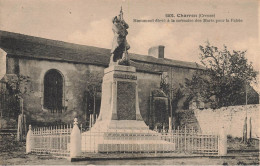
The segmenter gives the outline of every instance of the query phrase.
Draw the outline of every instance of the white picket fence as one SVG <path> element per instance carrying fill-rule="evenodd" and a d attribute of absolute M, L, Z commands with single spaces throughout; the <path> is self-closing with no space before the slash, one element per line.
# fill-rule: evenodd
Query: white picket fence
<path fill-rule="evenodd" d="M 177 128 L 176 130 L 172 130 L 171 132 L 166 131 L 160 132 L 162 135 L 162 139 L 171 142 L 175 143 L 177 152 L 181 152 L 195 154 L 197 154 L 218 155 L 219 145 L 219 137 L 218 135 L 210 134 L 204 134 L 200 132 L 193 129 L 187 129 L 186 128 L 182 129 Z"/>
<path fill-rule="evenodd" d="M 148 141 L 153 139 L 166 141 L 175 144 L 174 151 L 166 146 L 164 147 L 157 147 L 152 144 L 148 144 L 143 140 L 147 140 L 147 135 L 143 133 L 139 133 L 134 130 L 126 132 L 117 132 L 113 134 L 106 135 L 106 139 L 117 142 L 116 143 L 110 144 L 105 143 L 100 145 L 104 150 L 100 152 L 111 153 L 159 153 L 184 153 L 188 155 L 198 154 L 205 155 L 226 155 L 226 135 L 203 134 L 193 129 L 178 129 L 173 130 L 169 131 L 165 130 L 157 131 L 157 134 L 153 136 L 154 135 L 149 134 Z M 82 140 L 88 140 L 88 144 L 94 147 L 100 137 L 107 133 L 97 132 L 90 133 L 86 136 L 87 135 L 82 134 L 82 128 L 79 130 L 76 119 L 72 129 L 72 125 L 49 127 L 36 128 L 32 129 L 29 125 L 29 130 L 27 136 L 26 145 L 26 149 L 27 153 L 33 152 L 38 154 L 43 153 L 47 153 L 55 155 L 53 156 L 66 157 L 74 157 L 75 152 L 83 156 L 90 152 L 83 151 L 86 149 L 87 144 L 81 144 Z M 138 142 L 138 146 L 135 144 L 129 144 L 121 143 L 125 140 L 133 140 L 134 142 Z M 91 153 L 97 153 L 98 151 L 93 150 Z"/>
<path fill-rule="evenodd" d="M 27 135 L 26 146 L 30 146 L 30 150 L 27 152 L 33 152 L 38 154 L 42 153 L 47 153 L 52 154 L 56 156 L 60 156 L 69 157 L 70 155 L 70 150 L 69 146 L 70 142 L 70 137 L 72 129 L 71 125 L 62 125 L 64 126 L 45 127 L 35 128 L 31 128 L 33 127 L 29 126 L 29 130 Z"/>

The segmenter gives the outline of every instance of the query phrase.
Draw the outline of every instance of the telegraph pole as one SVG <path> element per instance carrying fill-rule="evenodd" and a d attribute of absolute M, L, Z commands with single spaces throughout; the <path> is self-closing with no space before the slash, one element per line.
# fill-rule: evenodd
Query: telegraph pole
<path fill-rule="evenodd" d="M 170 100 L 169 104 L 170 106 L 170 112 L 169 125 L 169 129 L 171 132 L 172 128 L 173 124 L 172 126 L 173 123 L 171 122 L 173 121 L 172 108 L 172 69 L 170 66 L 170 96 L 169 94 Z"/>
<path fill-rule="evenodd" d="M 243 141 L 246 145 L 247 141 L 247 122 L 248 116 L 247 118 L 248 114 L 247 116 L 248 112 L 247 114 L 247 107 L 246 110 L 246 115 L 244 123 L 243 132 Z M 248 102 L 247 91 L 247 85 L 246 81 L 244 81 L 245 87 L 245 95 L 246 93 L 245 100 L 246 100 L 245 103 L 246 107 Z"/>

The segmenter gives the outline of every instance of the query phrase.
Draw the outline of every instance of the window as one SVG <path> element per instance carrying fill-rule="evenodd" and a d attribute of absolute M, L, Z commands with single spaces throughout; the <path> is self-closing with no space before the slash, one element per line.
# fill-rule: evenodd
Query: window
<path fill-rule="evenodd" d="M 44 108 L 50 110 L 51 113 L 60 113 L 62 112 L 63 94 L 63 77 L 60 73 L 60 72 L 54 69 L 50 69 L 52 70 L 47 71 L 44 77 Z"/>

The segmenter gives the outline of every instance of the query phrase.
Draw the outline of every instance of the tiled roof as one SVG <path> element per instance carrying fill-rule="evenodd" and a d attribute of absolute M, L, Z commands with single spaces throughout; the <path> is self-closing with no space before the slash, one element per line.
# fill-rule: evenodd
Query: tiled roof
<path fill-rule="evenodd" d="M 20 34 L 11 32 L 0 31 L 0 46 L 7 54 L 21 57 L 43 59 L 50 60 L 54 60 L 78 63 L 95 64 L 95 65 L 108 66 L 109 61 L 110 57 L 110 49 L 96 47 L 76 44 L 60 41 L 47 39 Z M 130 59 L 136 62 L 143 62 L 155 64 L 188 68 L 202 69 L 204 68 L 196 63 L 192 62 L 186 62 L 163 58 L 156 58 L 151 56 L 135 54 L 130 53 Z"/>

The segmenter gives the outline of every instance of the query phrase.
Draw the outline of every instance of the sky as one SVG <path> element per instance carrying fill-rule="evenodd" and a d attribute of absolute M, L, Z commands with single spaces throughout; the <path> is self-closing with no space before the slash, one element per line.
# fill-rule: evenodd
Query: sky
<path fill-rule="evenodd" d="M 259 0 L 156 0 L 36 0 L 0 0 L 0 29 L 6 31 L 19 33 L 34 36 L 80 44 L 100 47 L 105 48 L 111 48 L 111 44 L 113 39 L 112 24 L 112 18 L 118 14 L 122 5 L 125 20 L 129 25 L 127 40 L 131 47 L 130 52 L 147 55 L 150 47 L 158 45 L 165 45 L 165 57 L 168 58 L 192 62 L 199 62 L 199 45 L 205 45 L 207 40 L 213 45 L 221 48 L 225 45 L 231 50 L 247 50 L 247 58 L 252 62 L 255 69 L 260 70 L 259 21 Z M 242 19 L 244 22 L 236 23 L 232 22 L 218 23 L 213 22 L 207 23 L 194 23 L 190 22 L 186 23 L 174 23 L 170 22 L 160 23 L 156 22 L 150 23 L 136 23 L 132 19 L 166 19 L 165 14 L 174 14 L 176 19 L 187 19 L 185 18 L 177 18 L 176 14 L 215 14 L 215 19 Z"/>

